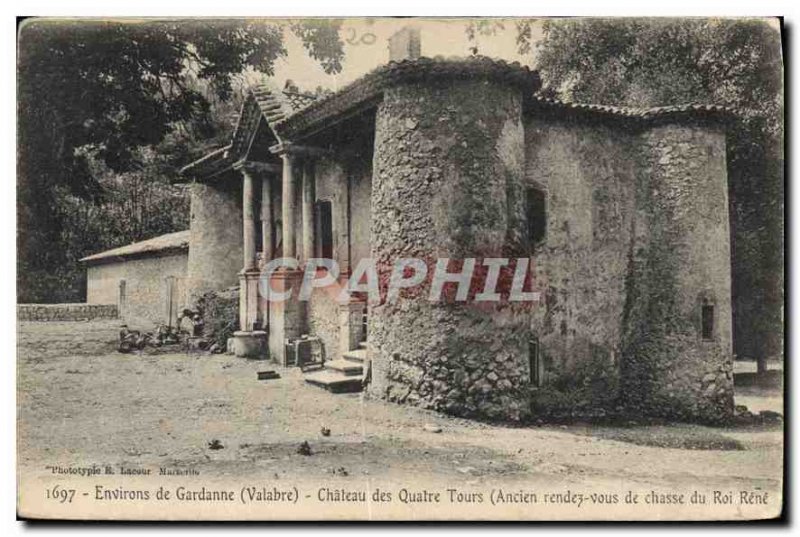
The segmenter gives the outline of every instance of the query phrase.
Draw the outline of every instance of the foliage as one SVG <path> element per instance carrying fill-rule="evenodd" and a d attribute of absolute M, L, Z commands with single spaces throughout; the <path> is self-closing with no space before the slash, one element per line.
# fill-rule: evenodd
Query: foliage
<path fill-rule="evenodd" d="M 76 282 L 67 275 L 76 271 L 73 262 L 87 251 L 67 252 L 65 241 L 83 231 L 72 227 L 71 208 L 80 201 L 104 205 L 110 186 L 106 173 L 96 174 L 98 168 L 120 176 L 120 181 L 144 174 L 165 186 L 174 181 L 178 166 L 205 149 L 190 141 L 219 137 L 226 122 L 211 111 L 235 100 L 236 82 L 249 69 L 269 76 L 277 59 L 287 54 L 282 41 L 289 24 L 228 19 L 191 21 L 27 20 L 19 30 L 18 91 L 18 301 L 54 301 L 57 295 L 70 295 Z M 321 27 L 317 22 L 299 21 L 291 25 L 312 55 L 331 73 L 339 69 L 343 45 L 337 38 L 338 24 Z M 123 245 L 131 236 L 123 233 L 99 247 Z M 138 240 L 165 231 L 158 226 L 148 227 L 144 236 L 133 236 Z M 155 149 L 163 158 L 154 159 L 148 151 Z M 81 236 L 77 242 L 88 242 L 91 236 Z"/>
<path fill-rule="evenodd" d="M 197 308 L 203 318 L 205 337 L 218 344 L 224 350 L 228 340 L 239 327 L 239 298 L 238 291 L 224 291 L 222 292 L 208 292 L 201 296 L 198 301 Z"/>
<path fill-rule="evenodd" d="M 189 200 L 184 187 L 168 184 L 159 172 L 161 156 L 152 150 L 142 157 L 143 165 L 141 170 L 118 174 L 113 172 L 94 159 L 90 160 L 93 175 L 97 180 L 101 195 L 91 201 L 65 192 L 56 197 L 56 208 L 63 218 L 64 228 L 60 244 L 65 260 L 57 288 L 47 290 L 51 296 L 65 300 L 84 295 L 85 269 L 77 261 L 85 255 L 178 230 L 187 229 L 189 224 Z"/>
<path fill-rule="evenodd" d="M 338 33 L 341 27 L 341 22 L 336 20 L 316 19 L 295 23 L 290 26 L 295 34 L 299 36 L 312 59 L 318 60 L 327 74 L 338 73 L 342 67 L 341 62 L 342 54 L 332 54 L 331 51 L 341 51 L 343 45 Z"/>
<path fill-rule="evenodd" d="M 571 100 L 586 102 L 600 102 L 625 106 L 658 106 L 696 102 L 728 105 L 740 110 L 749 117 L 767 117 L 768 131 L 780 134 L 782 106 L 782 79 L 780 37 L 776 30 L 759 20 L 667 19 L 565 19 L 546 21 L 543 26 L 544 40 L 537 45 L 537 65 L 548 89 Z"/>
<path fill-rule="evenodd" d="M 543 385 L 532 389 L 531 398 L 531 414 L 536 417 L 558 417 L 602 415 L 613 410 L 617 403 L 619 372 L 610 362 L 607 354 L 597 347 L 590 357 L 556 374 Z"/>
<path fill-rule="evenodd" d="M 782 346 L 783 256 L 783 77 L 780 32 L 762 20 L 748 19 L 560 19 L 543 22 L 544 39 L 536 45 L 536 64 L 543 78 L 543 95 L 572 101 L 636 107 L 663 106 L 690 103 L 723 104 L 736 109 L 740 119 L 728 139 L 729 176 L 733 238 L 733 289 L 738 352 L 752 358 L 780 354 Z M 518 42 L 521 50 L 530 46 L 530 22 L 518 24 Z"/>
<path fill-rule="evenodd" d="M 506 29 L 503 23 L 497 20 L 489 19 L 476 19 L 468 22 L 465 28 L 465 33 L 468 41 L 472 44 L 469 48 L 470 52 L 474 55 L 479 54 L 480 48 L 479 37 L 490 37 L 496 35 L 498 31 Z"/>

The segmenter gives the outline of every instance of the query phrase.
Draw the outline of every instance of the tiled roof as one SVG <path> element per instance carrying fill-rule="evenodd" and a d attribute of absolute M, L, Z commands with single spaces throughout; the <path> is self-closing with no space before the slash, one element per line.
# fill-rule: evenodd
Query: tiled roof
<path fill-rule="evenodd" d="M 179 250 L 188 249 L 190 232 L 189 230 L 166 234 L 143 241 L 137 242 L 88 256 L 80 259 L 80 262 L 91 264 L 103 261 L 111 261 L 115 258 L 121 258 L 144 255 L 163 252 L 173 250 Z"/>
<path fill-rule="evenodd" d="M 511 63 L 482 56 L 447 58 L 439 56 L 388 63 L 375 69 L 334 93 L 318 97 L 297 91 L 293 86 L 279 91 L 264 83 L 253 88 L 245 101 L 230 145 L 216 151 L 184 167 L 180 172 L 185 176 L 210 177 L 226 169 L 245 156 L 250 147 L 262 118 L 266 120 L 278 142 L 301 138 L 359 108 L 370 106 L 381 98 L 384 90 L 392 84 L 422 80 L 428 81 L 446 78 L 465 78 L 497 80 L 519 87 L 523 93 L 525 110 L 565 117 L 580 115 L 598 118 L 628 119 L 641 124 L 673 119 L 703 117 L 717 119 L 727 119 L 734 116 L 732 110 L 721 106 L 693 104 L 645 109 L 625 108 L 592 104 L 578 104 L 534 97 L 541 85 L 538 73 L 516 62 Z"/>
<path fill-rule="evenodd" d="M 528 102 L 527 109 L 558 113 L 563 115 L 574 114 L 580 114 L 618 118 L 626 118 L 648 122 L 667 119 L 674 119 L 686 117 L 701 117 L 725 120 L 735 117 L 736 111 L 728 107 L 717 105 L 691 104 L 646 108 L 630 108 L 593 104 L 575 103 L 535 97 Z"/>
<path fill-rule="evenodd" d="M 501 80 L 519 86 L 525 95 L 531 95 L 541 87 L 538 73 L 516 62 L 511 63 L 483 56 L 459 57 L 449 57 L 438 56 L 433 58 L 406 59 L 400 62 L 391 62 L 375 69 L 332 94 L 315 100 L 300 110 L 275 123 L 274 128 L 279 135 L 290 137 L 301 134 L 306 130 L 379 96 L 386 87 L 399 82 L 419 80 L 433 80 L 445 78 L 467 78 Z"/>
<path fill-rule="evenodd" d="M 312 102 L 316 100 L 316 96 L 304 93 L 285 90 L 282 93 L 284 97 L 291 107 L 294 113 L 295 112 L 307 106 Z"/>
<path fill-rule="evenodd" d="M 259 106 L 264 116 L 271 125 L 282 121 L 304 108 L 314 101 L 315 97 L 312 95 L 290 90 L 277 91 L 267 84 L 259 84 L 250 91 L 250 95 Z"/>
<path fill-rule="evenodd" d="M 209 177 L 225 169 L 244 156 L 255 134 L 259 121 L 264 118 L 274 130 L 275 125 L 301 110 L 315 100 L 316 96 L 292 90 L 276 90 L 268 84 L 258 84 L 249 91 L 241 110 L 230 144 L 211 153 L 191 163 L 180 170 L 181 175 L 191 175 L 205 177 Z"/>
<path fill-rule="evenodd" d="M 179 173 L 183 176 L 191 175 L 208 177 L 212 176 L 221 171 L 223 171 L 233 164 L 234 160 L 232 157 L 231 146 L 230 144 L 221 148 L 217 149 L 194 161 L 180 169 Z"/>
<path fill-rule="evenodd" d="M 481 56 L 449 58 L 438 56 L 434 58 L 421 58 L 389 63 L 379 67 L 349 84 L 339 91 L 319 98 L 293 89 L 277 90 L 267 84 L 256 85 L 249 93 L 245 101 L 230 145 L 190 164 L 181 169 L 181 174 L 202 177 L 210 177 L 243 157 L 249 148 L 261 118 L 266 120 L 279 142 L 320 125 L 363 104 L 379 98 L 385 88 L 394 83 L 423 79 L 430 80 L 445 78 L 469 78 L 501 80 L 520 86 L 525 95 L 532 95 L 540 86 L 538 74 L 517 62 L 510 63 Z"/>

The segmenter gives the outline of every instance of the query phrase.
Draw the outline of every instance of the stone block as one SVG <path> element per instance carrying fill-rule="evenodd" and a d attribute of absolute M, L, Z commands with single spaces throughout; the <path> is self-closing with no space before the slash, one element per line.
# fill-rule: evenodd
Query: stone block
<path fill-rule="evenodd" d="M 242 357 L 260 359 L 265 359 L 267 356 L 266 341 L 267 333 L 263 331 L 238 331 L 234 333 L 233 341 L 234 354 L 238 357 Z"/>

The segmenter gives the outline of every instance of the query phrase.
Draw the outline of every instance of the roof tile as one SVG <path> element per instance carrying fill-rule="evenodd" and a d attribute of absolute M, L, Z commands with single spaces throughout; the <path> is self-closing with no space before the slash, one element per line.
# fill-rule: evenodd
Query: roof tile
<path fill-rule="evenodd" d="M 123 246 L 105 251 L 82 258 L 79 262 L 85 262 L 90 264 L 114 258 L 123 258 L 138 255 L 143 255 L 171 250 L 188 249 L 189 245 L 190 230 L 183 231 L 166 234 L 142 241 L 133 243 Z"/>

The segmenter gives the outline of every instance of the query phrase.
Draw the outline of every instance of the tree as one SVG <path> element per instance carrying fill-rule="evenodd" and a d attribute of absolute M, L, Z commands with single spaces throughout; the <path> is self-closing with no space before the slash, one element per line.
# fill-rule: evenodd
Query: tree
<path fill-rule="evenodd" d="M 760 372 L 766 370 L 766 357 L 781 354 L 783 341 L 783 78 L 780 33 L 764 20 L 664 19 L 563 19 L 546 21 L 543 27 L 544 39 L 536 45 L 536 63 L 544 81 L 543 94 L 567 100 L 636 107 L 662 106 L 690 103 L 723 104 L 736 109 L 740 119 L 728 139 L 729 182 L 733 254 L 732 258 L 735 350 L 741 358 L 758 358 Z M 530 47 L 530 23 L 518 25 L 520 48 Z"/>
<path fill-rule="evenodd" d="M 172 156 L 185 155 L 186 144 L 176 143 L 184 132 L 183 140 L 211 137 L 218 131 L 211 114 L 211 102 L 229 102 L 234 92 L 234 80 L 248 69 L 271 75 L 275 60 L 287 54 L 283 44 L 284 31 L 290 29 L 300 36 L 307 50 L 329 73 L 339 71 L 344 46 L 338 37 L 339 21 L 297 21 L 292 23 L 232 20 L 170 21 L 83 21 L 35 19 L 23 22 L 19 30 L 18 83 L 18 298 L 19 302 L 74 298 L 73 292 L 64 292 L 65 282 L 58 276 L 75 256 L 66 254 L 64 240 L 73 230 L 65 228 L 72 205 L 64 202 L 68 197 L 99 204 L 111 184 L 99 182 L 93 160 L 114 174 L 137 174 L 154 161 L 141 158 L 149 147 L 173 150 Z M 174 166 L 167 166 L 166 175 L 174 172 Z"/>

